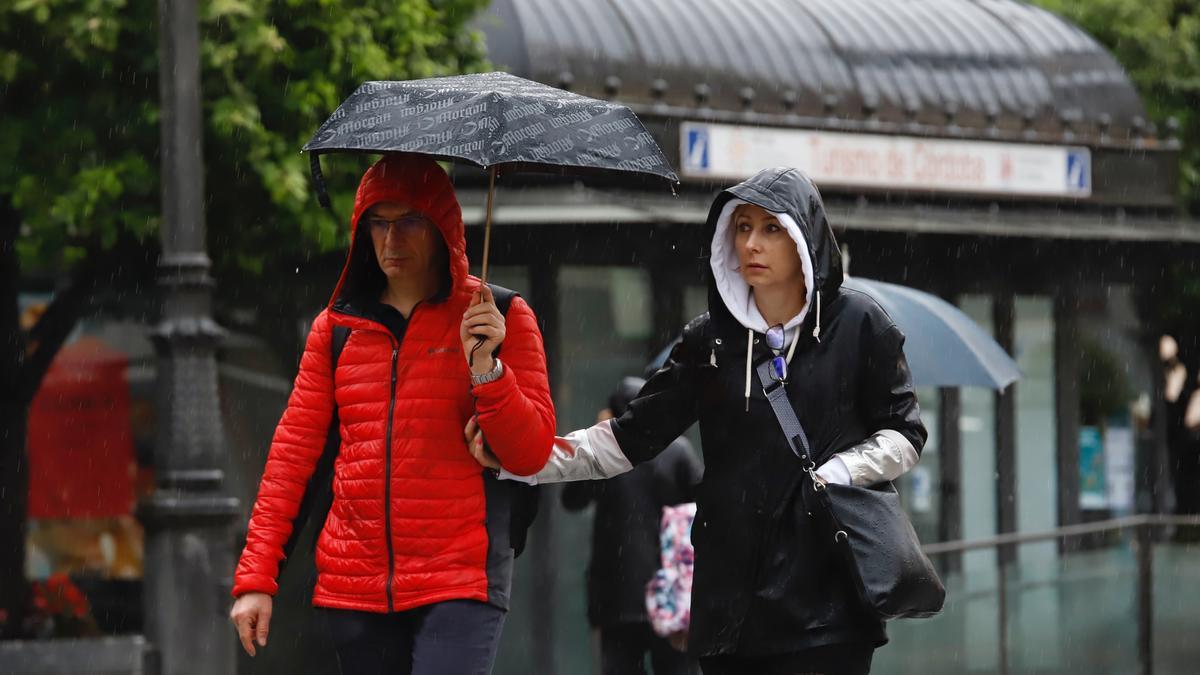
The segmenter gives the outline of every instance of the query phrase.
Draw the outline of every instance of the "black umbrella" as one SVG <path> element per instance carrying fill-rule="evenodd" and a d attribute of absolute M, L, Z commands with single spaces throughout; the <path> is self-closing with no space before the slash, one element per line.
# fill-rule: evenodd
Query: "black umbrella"
<path fill-rule="evenodd" d="M 482 276 L 486 283 L 494 186 L 498 169 L 580 174 L 620 172 L 647 174 L 679 182 L 659 147 L 633 112 L 625 106 L 572 93 L 500 72 L 406 81 L 365 82 L 324 122 L 304 148 L 308 152 L 320 204 L 330 206 L 320 168 L 319 155 L 330 152 L 408 152 L 432 156 L 436 159 L 470 163 L 488 169 L 489 177 Z"/>

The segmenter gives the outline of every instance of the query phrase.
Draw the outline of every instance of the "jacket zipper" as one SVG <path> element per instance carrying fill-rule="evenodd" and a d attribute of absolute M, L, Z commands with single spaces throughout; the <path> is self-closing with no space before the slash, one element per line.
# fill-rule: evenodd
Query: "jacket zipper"
<path fill-rule="evenodd" d="M 397 373 L 398 347 L 394 345 L 391 358 L 391 373 L 389 402 L 386 431 L 385 470 L 385 535 L 387 544 L 388 564 L 386 587 L 389 614 L 394 611 L 393 587 L 394 565 L 394 554 L 391 527 L 391 504 L 392 440 L 393 418 L 396 393 Z"/>
<path fill-rule="evenodd" d="M 389 336 L 393 343 L 391 362 L 391 374 L 386 433 L 385 468 L 385 535 L 387 542 L 388 571 L 386 585 L 388 612 L 394 612 L 393 584 L 394 580 L 394 547 L 391 531 L 392 520 L 391 511 L 392 437 L 394 409 L 396 396 L 398 354 L 399 344 L 389 329 L 378 322 L 358 312 L 349 312 L 333 308 L 338 313 L 365 319 L 379 325 L 379 329 Z M 417 312 L 426 302 L 422 301 L 415 304 L 408 319 L 409 326 L 416 318 Z"/>

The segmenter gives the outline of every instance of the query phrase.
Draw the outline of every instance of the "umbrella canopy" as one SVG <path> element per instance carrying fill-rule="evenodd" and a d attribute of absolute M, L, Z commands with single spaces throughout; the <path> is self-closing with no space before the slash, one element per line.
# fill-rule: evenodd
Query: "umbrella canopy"
<path fill-rule="evenodd" d="M 920 385 L 953 387 L 972 386 L 1002 390 L 1021 376 L 1016 363 L 993 338 L 969 317 L 954 305 L 932 294 L 904 286 L 860 278 L 847 278 L 842 285 L 871 295 L 889 314 L 906 336 L 904 350 L 916 383 Z"/>
<path fill-rule="evenodd" d="M 973 386 L 1002 390 L 1021 376 L 1018 366 L 991 336 L 957 307 L 934 295 L 908 287 L 862 278 L 846 278 L 843 287 L 860 291 L 872 296 L 889 314 L 906 336 L 904 349 L 915 383 L 922 386 L 953 387 Z M 669 353 L 673 343 L 655 357 L 649 367 L 654 370 L 661 368 Z"/>
<path fill-rule="evenodd" d="M 490 170 L 482 277 L 486 280 L 493 194 L 497 169 L 578 174 L 621 172 L 643 174 L 678 183 L 678 178 L 653 138 L 629 107 L 576 94 L 501 72 L 406 81 L 374 81 L 364 83 L 324 122 L 303 149 L 310 152 L 310 163 L 320 204 L 330 207 L 318 156 L 331 152 L 387 153 L 404 152 L 427 155 L 440 160 L 469 163 Z"/>
<path fill-rule="evenodd" d="M 329 152 L 412 152 L 486 168 L 501 166 L 508 170 L 560 173 L 625 172 L 647 174 L 678 183 L 678 179 L 665 156 L 635 114 L 626 106 L 584 96 L 501 72 L 405 81 L 374 81 L 364 83 L 340 105 L 303 148 L 314 158 Z"/>

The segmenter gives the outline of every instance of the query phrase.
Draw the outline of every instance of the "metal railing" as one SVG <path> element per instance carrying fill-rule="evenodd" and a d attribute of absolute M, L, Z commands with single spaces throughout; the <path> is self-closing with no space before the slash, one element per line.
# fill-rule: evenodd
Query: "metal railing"
<path fill-rule="evenodd" d="M 1153 545 L 1156 540 L 1155 534 L 1163 527 L 1200 527 L 1200 516 L 1182 516 L 1145 514 L 1064 527 L 1044 532 L 1004 534 L 986 538 L 935 543 L 922 546 L 925 553 L 932 558 L 938 556 L 976 550 L 1008 548 L 1023 544 L 1051 541 L 1062 543 L 1086 537 L 1113 532 L 1134 530 L 1137 573 L 1136 595 L 1137 611 L 1137 643 L 1139 671 L 1140 675 L 1151 675 L 1154 671 L 1153 650 Z M 1007 616 L 1008 572 L 1010 564 L 1005 562 L 1005 556 L 997 556 L 998 563 L 997 586 L 998 604 L 999 672 L 1003 675 L 1010 673 L 1008 656 L 1009 636 Z"/>

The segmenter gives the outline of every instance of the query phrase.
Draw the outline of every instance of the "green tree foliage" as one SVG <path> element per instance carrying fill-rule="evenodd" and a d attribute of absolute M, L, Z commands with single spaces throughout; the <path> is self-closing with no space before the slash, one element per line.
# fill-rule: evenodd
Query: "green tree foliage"
<path fill-rule="evenodd" d="M 1192 214 L 1200 215 L 1200 3 L 1193 0 L 1032 0 L 1034 4 L 1049 10 L 1078 25 L 1108 49 L 1129 74 L 1142 97 L 1152 121 L 1156 123 L 1160 135 L 1165 135 L 1167 119 L 1174 117 L 1179 123 L 1183 147 L 1180 192 L 1183 204 Z"/>
<path fill-rule="evenodd" d="M 1179 137 L 1182 143 L 1180 167 L 1180 203 L 1188 216 L 1200 218 L 1200 2 L 1193 0 L 1033 0 L 1034 4 L 1041 6 L 1077 24 L 1107 48 L 1127 71 L 1142 97 L 1151 119 L 1158 127 L 1160 136 L 1166 134 L 1167 119 L 1175 118 L 1179 124 Z M 1141 279 L 1141 304 L 1145 316 L 1153 318 L 1154 330 L 1176 336 L 1181 346 L 1181 354 L 1191 369 L 1200 368 L 1200 269 L 1194 255 L 1180 254 L 1164 258 L 1161 279 Z"/>
<path fill-rule="evenodd" d="M 133 269 L 143 274 L 156 255 L 161 209 L 158 3 L 154 0 L 6 0 L 0 3 L 0 379 L 11 394 L 0 406 L 0 495 L 0 599 L 0 637 L 19 633 L 28 596 L 21 581 L 24 560 L 25 428 L 28 407 L 46 369 L 97 289 L 110 286 Z M 466 26 L 487 0 L 197 0 L 200 20 L 205 191 L 210 254 L 217 279 L 266 277 L 284 261 L 300 260 L 346 244 L 344 230 L 317 206 L 308 185 L 308 164 L 298 149 L 344 98 L 366 79 L 408 79 L 483 70 L 482 43 Z M 17 302 L 23 272 L 70 280 L 28 333 L 18 327 Z M 335 213 L 347 213 L 357 163 L 340 161 L 329 166 Z"/>
<path fill-rule="evenodd" d="M 265 257 L 299 249 L 323 251 L 345 242 L 335 236 L 333 220 L 313 207 L 306 160 L 298 149 L 341 100 L 364 80 L 417 78 L 480 70 L 484 64 L 480 41 L 464 27 L 486 0 L 205 0 L 199 3 L 202 37 L 202 85 L 208 220 L 218 272 L 232 265 L 248 271 L 260 271 Z M 160 215 L 158 174 L 159 110 L 157 3 L 152 0 L 15 0 L 0 6 L 0 109 L 6 131 L 0 135 L 0 194 L 11 200 L 24 226 L 17 246 L 22 264 L 39 266 L 75 262 L 91 248 L 110 246 L 122 236 L 154 236 Z M 343 207 L 350 196 L 335 192 Z M 331 185 L 344 185 L 333 174 Z"/>

